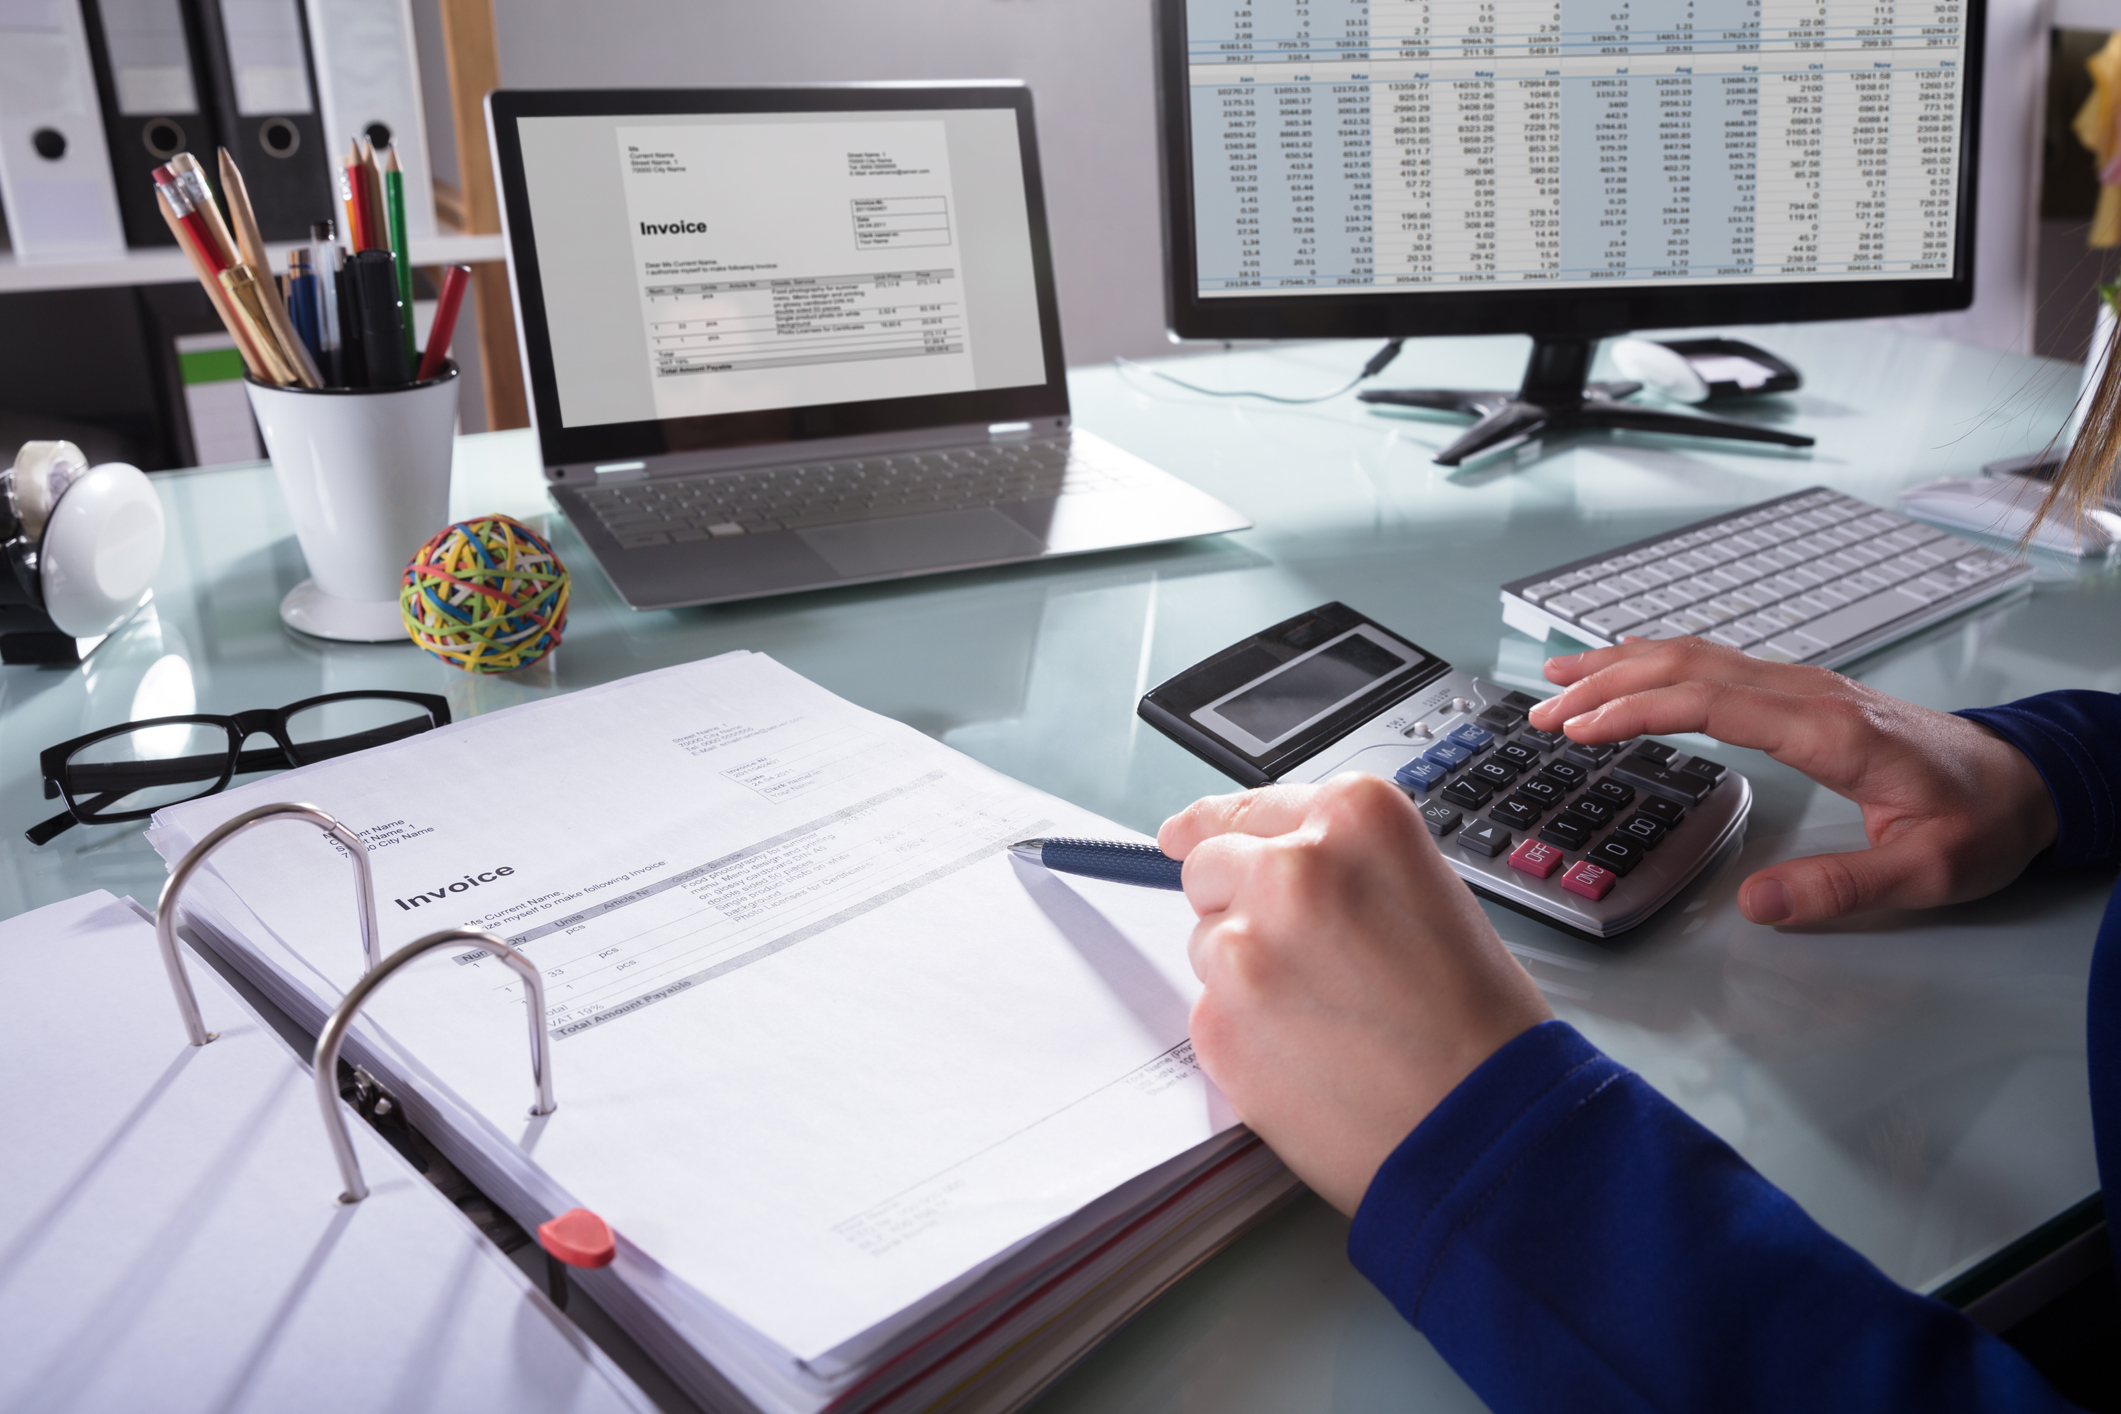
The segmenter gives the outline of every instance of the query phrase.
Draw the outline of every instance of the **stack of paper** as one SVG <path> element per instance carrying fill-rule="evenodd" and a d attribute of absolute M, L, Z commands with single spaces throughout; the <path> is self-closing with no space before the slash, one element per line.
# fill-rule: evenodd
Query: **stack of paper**
<path fill-rule="evenodd" d="M 489 1409 L 649 1414 L 653 1407 L 469 1222 L 357 1117 L 345 1112 L 371 1194 L 357 1205 L 337 1202 L 341 1186 L 307 1068 L 206 965 L 190 960 L 205 1025 L 219 1037 L 204 1047 L 189 1046 L 149 922 L 129 903 L 99 892 L 0 922 L 0 961 L 17 1001 L 0 1047 L 0 1325 L 8 1354 L 0 1363 L 0 1408 L 13 1410 L 210 1411 Z"/>
<path fill-rule="evenodd" d="M 621 1237 L 618 1262 L 584 1277 L 590 1290 L 694 1397 L 710 1407 L 788 1411 L 1011 1407 L 1295 1186 L 1194 1066 L 1185 1032 L 1197 986 L 1184 956 L 1193 916 L 1179 895 L 1054 876 L 1010 859 L 1005 846 L 1028 835 L 1125 833 L 829 694 L 762 655 L 732 654 L 513 709 L 161 812 L 150 835 L 172 862 L 228 816 L 272 800 L 305 800 L 333 813 L 369 844 L 386 951 L 446 925 L 491 928 L 544 970 L 559 1110 L 535 1120 L 518 981 L 480 951 L 439 952 L 389 980 L 346 1048 L 402 1100 L 415 1124 L 526 1225 L 579 1205 L 603 1216 Z M 241 835 L 198 874 L 183 905 L 186 921 L 305 1025 L 315 1026 L 361 972 L 348 862 L 319 834 L 291 824 Z"/>

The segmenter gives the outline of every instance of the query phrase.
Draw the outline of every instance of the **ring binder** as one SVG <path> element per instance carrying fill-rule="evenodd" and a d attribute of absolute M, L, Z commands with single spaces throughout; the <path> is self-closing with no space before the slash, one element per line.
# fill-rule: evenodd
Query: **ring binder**
<path fill-rule="evenodd" d="M 300 819 L 316 825 L 346 850 L 354 865 L 365 965 L 371 975 L 382 961 L 371 871 L 364 843 L 331 815 L 315 806 L 297 803 L 275 803 L 239 814 L 207 834 L 176 864 L 158 899 L 155 922 L 157 940 L 192 1046 L 204 1046 L 215 1037 L 204 1029 L 197 1002 L 177 949 L 175 903 L 189 879 L 203 861 L 223 843 L 257 825 L 277 819 Z"/>
<path fill-rule="evenodd" d="M 483 930 L 454 928 L 433 933 L 409 943 L 369 970 L 338 1004 L 319 1033 L 313 1064 L 314 1084 L 345 1186 L 340 1203 L 360 1203 L 368 1194 L 339 1106 L 337 1067 L 340 1048 L 346 1032 L 359 1009 L 390 975 L 425 952 L 455 943 L 472 943 L 489 951 L 524 979 L 528 995 L 527 1020 L 537 1103 L 529 1112 L 536 1117 L 556 1111 L 551 1075 L 550 1046 L 545 1017 L 545 992 L 539 970 L 499 936 Z"/>

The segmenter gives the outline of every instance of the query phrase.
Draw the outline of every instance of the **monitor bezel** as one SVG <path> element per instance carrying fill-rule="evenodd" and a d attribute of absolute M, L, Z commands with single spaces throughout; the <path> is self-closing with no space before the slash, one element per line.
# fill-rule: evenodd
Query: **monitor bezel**
<path fill-rule="evenodd" d="M 1198 291 L 1184 0 L 1155 0 L 1154 24 L 1167 326 L 1175 339 L 1395 338 L 1432 335 L 1513 334 L 1602 336 L 1640 330 L 1898 316 L 1966 309 L 1973 299 L 1981 99 L 1984 63 L 1986 0 L 1969 0 L 1963 20 L 1967 44 L 1962 83 L 1961 162 L 1952 275 L 1947 279 L 1857 277 L 1808 283 L 1743 283 L 1591 289 L 1493 284 L 1420 290 L 1361 288 L 1328 295 L 1296 291 L 1209 299 Z"/>
<path fill-rule="evenodd" d="M 487 98 L 487 120 L 502 203 L 519 344 L 532 418 L 547 467 L 1001 423 L 1031 422 L 1064 427 L 1069 410 L 1052 259 L 1030 91 L 1017 82 L 843 84 L 691 89 L 495 90 Z M 1017 387 L 693 417 L 565 426 L 562 420 L 543 286 L 545 274 L 528 197 L 518 120 L 545 117 L 650 117 L 681 114 L 905 111 L 1006 108 L 1016 116 L 1046 381 Z"/>

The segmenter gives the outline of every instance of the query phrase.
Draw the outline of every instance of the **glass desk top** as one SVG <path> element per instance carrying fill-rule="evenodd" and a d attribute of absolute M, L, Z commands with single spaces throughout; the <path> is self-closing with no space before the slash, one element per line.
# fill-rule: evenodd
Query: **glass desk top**
<path fill-rule="evenodd" d="M 1773 495 L 1822 483 L 1887 506 L 1902 487 L 2045 446 L 2075 397 L 2076 368 L 1857 325 L 1766 328 L 1751 335 L 1804 371 L 1803 391 L 1731 412 L 1817 435 L 1810 453 L 1642 437 L 1594 435 L 1452 471 L 1429 461 L 1463 422 L 1372 411 L 1347 398 L 1304 408 L 1205 398 L 1130 369 L 1082 369 L 1070 377 L 1078 422 L 1245 511 L 1257 529 L 1211 540 L 692 610 L 638 614 L 624 607 L 544 494 L 533 435 L 516 431 L 459 441 L 453 513 L 508 512 L 549 530 L 576 577 L 565 643 L 547 663 L 503 679 L 472 679 L 404 645 L 327 644 L 282 627 L 276 605 L 307 573 L 267 466 L 157 475 L 170 535 L 152 606 L 76 669 L 0 668 L 0 917 L 101 886 L 152 903 L 165 872 L 134 826 L 78 827 L 38 850 L 21 833 L 56 808 L 41 797 L 34 759 L 41 747 L 134 717 L 277 706 L 320 692 L 383 687 L 445 693 L 459 717 L 731 649 L 751 648 L 1008 773 L 1142 830 L 1226 781 L 1133 716 L 1143 691 L 1244 634 L 1330 598 L 1346 601 L 1462 667 L 1536 689 L 1545 647 L 1501 624 L 1501 582 Z M 1752 778 L 1757 797 L 1744 851 L 1618 945 L 1594 947 L 1497 908 L 1490 915 L 1565 1019 L 1658 1086 L 1891 1276 L 1931 1290 L 2097 1191 L 2082 1051 L 2084 975 L 2111 877 L 2017 885 L 1979 904 L 1786 934 L 1745 924 L 1732 903 L 1736 883 L 1768 859 L 1861 845 L 1855 808 L 1753 752 L 1713 750 Z M 1044 1411 L 1472 1409 L 1479 1402 L 1345 1262 L 1343 1220 L 1307 1197 L 1186 1279 L 1040 1399 Z M 1850 674 L 1915 702 L 1956 709 L 2069 686 L 2121 691 L 2121 563 L 2040 557 L 2034 589 L 1850 665 Z M 1343 383 L 1370 345 L 1304 345 L 1186 360 L 1191 381 L 1299 395 Z M 1514 387 L 1528 341 L 1500 338 L 1414 341 L 1379 384 Z"/>

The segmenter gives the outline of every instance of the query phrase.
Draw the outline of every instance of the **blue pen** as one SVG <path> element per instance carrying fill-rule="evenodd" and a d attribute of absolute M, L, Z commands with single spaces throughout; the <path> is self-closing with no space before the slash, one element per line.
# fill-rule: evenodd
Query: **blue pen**
<path fill-rule="evenodd" d="M 319 329 L 315 277 L 311 269 L 310 252 L 298 249 L 288 254 L 287 303 L 290 319 L 298 335 L 321 371 L 328 368 Z"/>
<path fill-rule="evenodd" d="M 1180 891 L 1182 862 L 1165 855 L 1154 845 L 1080 839 L 1057 838 L 1020 840 L 1010 846 L 1012 855 L 1042 865 L 1049 870 L 1138 886 Z"/>

